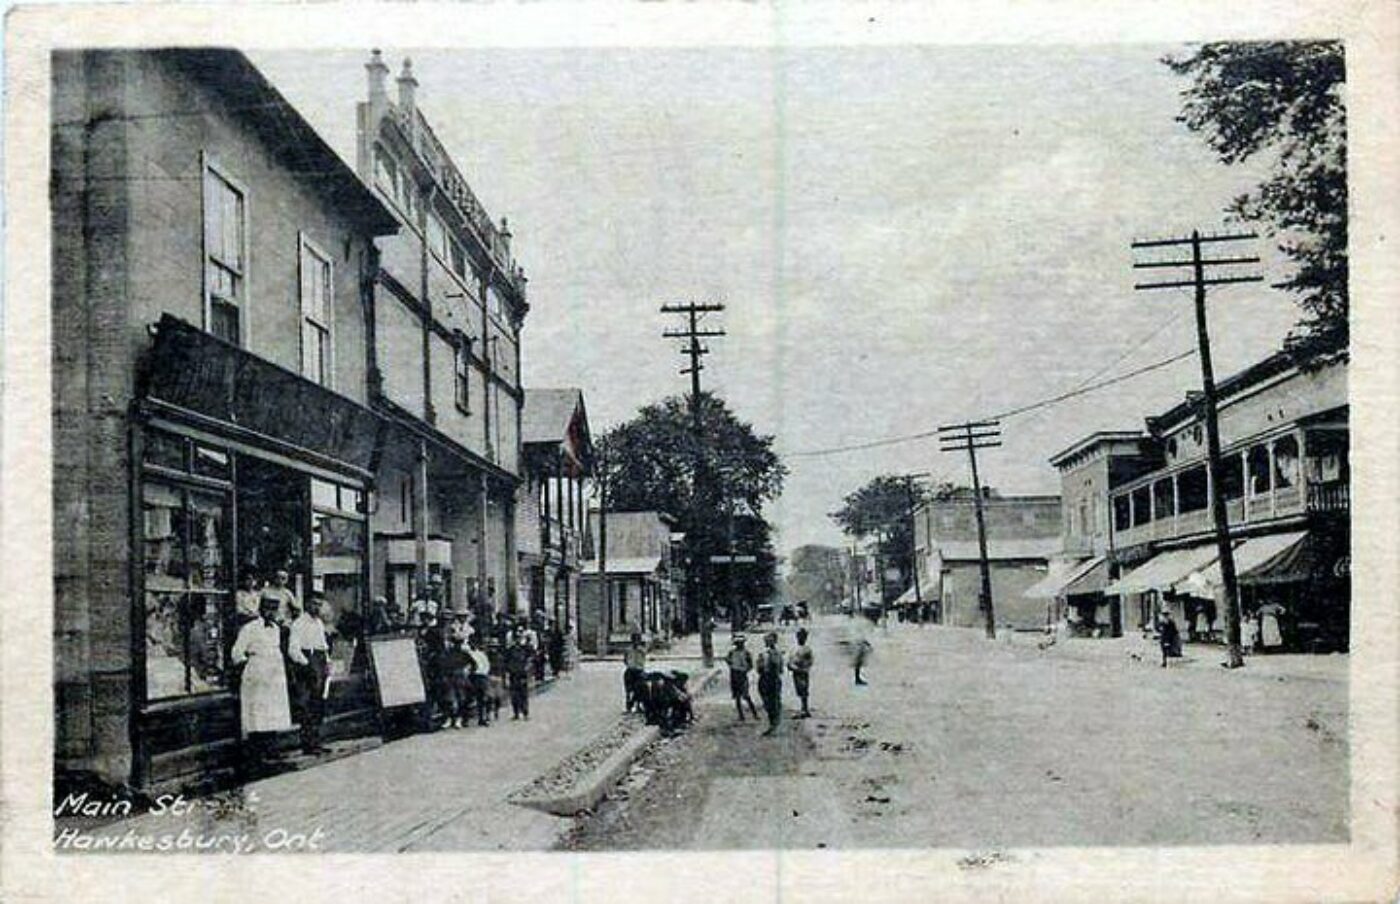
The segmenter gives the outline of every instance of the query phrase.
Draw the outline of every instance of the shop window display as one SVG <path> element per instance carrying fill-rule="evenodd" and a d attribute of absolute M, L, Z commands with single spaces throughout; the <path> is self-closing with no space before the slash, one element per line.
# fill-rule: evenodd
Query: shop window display
<path fill-rule="evenodd" d="M 230 595 L 227 546 L 230 503 L 226 492 L 198 490 L 165 481 L 147 479 L 142 487 L 145 572 L 146 672 L 146 699 L 157 700 L 219 690 L 227 685 L 225 634 Z"/>

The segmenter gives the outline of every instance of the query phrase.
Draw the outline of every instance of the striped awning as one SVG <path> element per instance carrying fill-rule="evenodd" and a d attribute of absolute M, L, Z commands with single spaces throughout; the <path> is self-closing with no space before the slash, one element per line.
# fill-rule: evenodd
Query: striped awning
<path fill-rule="evenodd" d="M 1241 583 L 1248 583 L 1251 576 L 1261 569 L 1272 568 L 1298 560 L 1303 553 L 1295 547 L 1300 547 L 1307 538 L 1307 532 L 1287 532 L 1247 539 L 1234 548 L 1235 571 Z M 1219 559 L 1202 568 L 1194 571 L 1173 587 L 1178 592 L 1211 599 L 1223 584 Z M 1282 567 L 1281 573 L 1292 573 L 1292 567 Z"/>
<path fill-rule="evenodd" d="M 1124 595 L 1168 590 L 1192 572 L 1203 568 L 1211 563 L 1218 555 L 1214 542 L 1195 546 L 1161 552 L 1138 567 L 1124 574 L 1104 588 L 1103 592 L 1108 595 Z"/>

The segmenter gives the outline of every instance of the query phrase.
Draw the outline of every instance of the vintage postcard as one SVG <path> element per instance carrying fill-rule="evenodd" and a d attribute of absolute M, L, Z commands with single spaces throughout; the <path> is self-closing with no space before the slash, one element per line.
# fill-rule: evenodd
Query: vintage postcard
<path fill-rule="evenodd" d="M 13 900 L 84 900 L 120 887 L 163 899 L 820 901 L 1057 900 L 1381 901 L 1397 894 L 1396 319 L 1397 11 L 1393 4 L 1255 3 L 1239 5 L 1079 4 L 40 6 L 13 9 L 6 28 L 4 887 Z"/>

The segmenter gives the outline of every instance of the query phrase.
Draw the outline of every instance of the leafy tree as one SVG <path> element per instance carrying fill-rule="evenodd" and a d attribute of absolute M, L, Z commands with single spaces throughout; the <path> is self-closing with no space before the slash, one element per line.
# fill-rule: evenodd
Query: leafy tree
<path fill-rule="evenodd" d="M 717 396 L 701 393 L 701 435 L 697 445 L 688 397 L 677 395 L 643 407 L 633 419 L 611 430 L 599 440 L 600 476 L 606 481 L 608 510 L 616 511 L 660 510 L 674 515 L 687 535 L 686 544 L 695 578 L 716 603 L 731 586 L 748 609 L 770 598 L 776 585 L 776 561 L 771 542 L 771 527 L 762 516 L 762 507 L 780 494 L 787 469 L 773 449 L 773 437 L 756 433 L 752 426 L 738 419 Z M 709 556 L 729 551 L 731 522 L 734 527 L 734 545 L 737 553 L 758 556 L 759 563 L 739 568 L 731 585 L 727 575 L 710 574 Z M 697 453 L 705 477 L 700 496 L 696 499 L 694 477 Z"/>
<path fill-rule="evenodd" d="M 844 498 L 842 507 L 829 515 L 848 536 L 861 538 L 877 533 L 882 539 L 881 550 L 888 563 L 899 568 L 905 576 L 911 575 L 914 546 L 913 521 L 911 514 L 911 488 L 902 477 L 882 474 Z M 914 481 L 912 485 L 912 501 L 914 505 L 932 499 L 942 499 L 968 490 L 946 482 L 931 490 Z M 888 588 L 892 593 L 901 592 L 905 587 Z"/>
<path fill-rule="evenodd" d="M 1269 161 L 1269 177 L 1254 190 L 1234 199 L 1228 210 L 1242 220 L 1257 224 L 1279 240 L 1280 251 L 1294 263 L 1293 273 L 1278 286 L 1295 294 L 1304 315 L 1284 345 L 1303 363 L 1345 357 L 1348 344 L 1348 289 L 1345 64 L 1342 44 L 1332 41 L 1247 42 L 1206 43 L 1187 56 L 1165 58 L 1163 62 L 1192 83 L 1182 91 L 1183 109 L 1177 119 L 1202 137 L 1227 165 L 1259 157 Z"/>

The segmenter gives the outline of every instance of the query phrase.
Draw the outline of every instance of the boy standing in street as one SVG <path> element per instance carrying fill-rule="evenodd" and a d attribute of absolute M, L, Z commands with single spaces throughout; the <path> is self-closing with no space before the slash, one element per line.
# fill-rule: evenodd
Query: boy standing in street
<path fill-rule="evenodd" d="M 763 734 L 772 735 L 776 730 L 781 710 L 781 685 L 784 668 L 783 655 L 777 648 L 777 632 L 769 632 L 765 637 L 765 649 L 759 656 L 757 664 L 759 694 L 764 703 L 765 709 L 769 724 Z"/>
<path fill-rule="evenodd" d="M 515 631 L 506 653 L 505 662 L 513 719 L 529 718 L 529 686 L 533 663 L 533 653 L 526 642 L 523 632 Z"/>
<path fill-rule="evenodd" d="M 804 627 L 796 632 L 797 647 L 792 654 L 789 666 L 792 673 L 794 689 L 801 702 L 801 711 L 798 718 L 809 718 L 811 714 L 809 708 L 809 689 L 810 673 L 814 659 L 812 650 L 806 643 L 810 634 Z"/>
<path fill-rule="evenodd" d="M 753 669 L 752 656 L 745 647 L 745 637 L 741 634 L 735 634 L 732 641 L 733 646 L 726 656 L 729 673 L 731 695 L 735 703 L 740 722 L 744 720 L 743 704 L 746 702 L 753 717 L 757 720 L 757 709 L 749 693 L 748 673 Z"/>

